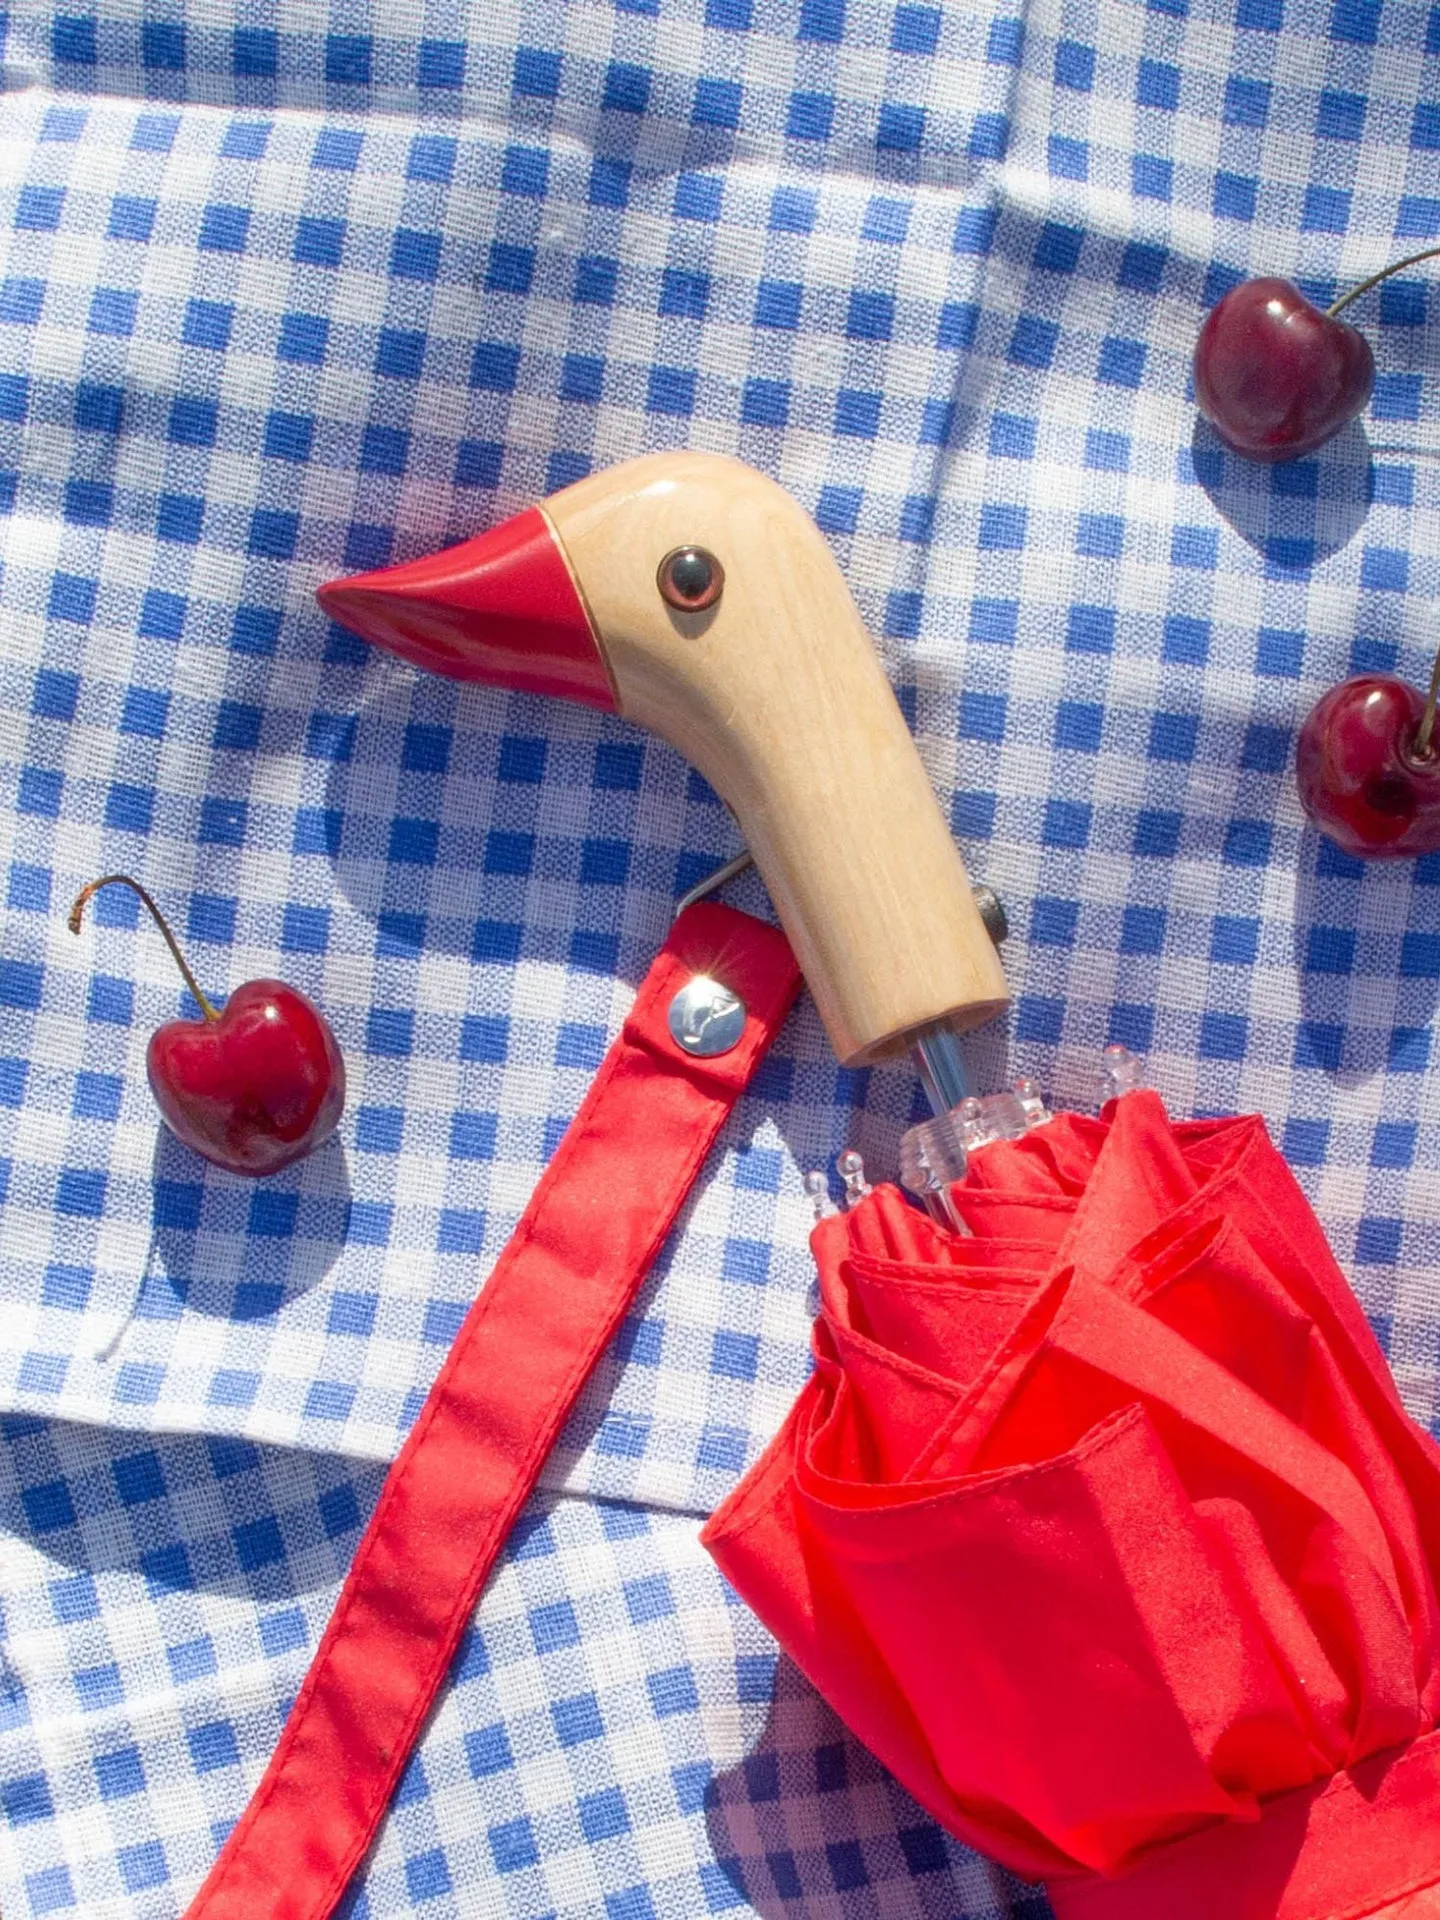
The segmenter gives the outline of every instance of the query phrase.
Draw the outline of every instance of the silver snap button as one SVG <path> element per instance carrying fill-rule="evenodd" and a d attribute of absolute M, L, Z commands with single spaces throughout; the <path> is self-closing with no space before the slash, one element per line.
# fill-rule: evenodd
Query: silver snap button
<path fill-rule="evenodd" d="M 746 1013 L 744 1003 L 730 990 L 709 976 L 701 975 L 693 978 L 675 994 L 668 1011 L 668 1027 L 674 1041 L 690 1055 L 707 1058 L 725 1054 L 738 1043 L 744 1032 Z"/>

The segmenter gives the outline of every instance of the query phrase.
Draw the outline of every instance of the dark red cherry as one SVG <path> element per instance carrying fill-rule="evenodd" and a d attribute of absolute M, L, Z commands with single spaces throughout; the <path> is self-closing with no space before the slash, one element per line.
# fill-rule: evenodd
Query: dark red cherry
<path fill-rule="evenodd" d="M 1369 343 L 1353 326 L 1313 306 L 1293 285 L 1276 277 L 1245 281 L 1225 295 L 1206 317 L 1193 355 L 1196 405 L 1230 447 L 1251 459 L 1273 463 L 1297 458 L 1318 448 L 1364 408 L 1373 389 L 1375 366 Z"/>
<path fill-rule="evenodd" d="M 1415 686 L 1390 674 L 1353 677 L 1328 690 L 1306 718 L 1297 742 L 1296 769 L 1301 804 L 1320 830 L 1349 853 L 1365 858 L 1410 856 L 1440 850 L 1440 758 L 1435 738 L 1436 683 L 1427 698 Z"/>
<path fill-rule="evenodd" d="M 109 875 L 83 889 L 70 913 L 70 928 L 78 933 L 85 905 L 99 887 L 118 882 L 134 889 L 154 917 L 204 1017 L 200 1020 L 179 1019 L 164 1024 L 152 1034 L 147 1053 L 148 1081 L 165 1121 L 178 1138 L 208 1160 L 234 1173 L 258 1177 L 274 1173 L 312 1151 L 333 1133 L 344 1107 L 345 1065 L 333 1033 L 322 1014 L 302 992 L 276 980 L 245 982 L 218 1011 L 201 991 L 163 916 L 146 890 L 126 875 Z"/>

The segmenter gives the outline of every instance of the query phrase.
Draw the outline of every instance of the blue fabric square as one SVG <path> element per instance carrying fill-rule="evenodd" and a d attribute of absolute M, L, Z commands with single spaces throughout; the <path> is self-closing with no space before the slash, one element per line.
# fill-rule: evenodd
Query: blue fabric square
<path fill-rule="evenodd" d="M 342 220 L 330 218 L 302 217 L 297 222 L 292 258 L 298 263 L 331 268 L 340 266 L 347 224 Z"/>
<path fill-rule="evenodd" d="M 882 397 L 879 392 L 842 388 L 836 398 L 834 428 L 837 435 L 857 438 L 874 439 L 879 433 Z"/>
<path fill-rule="evenodd" d="M 251 213 L 246 207 L 220 203 L 212 203 L 203 210 L 197 245 L 201 251 L 238 254 L 244 252 L 247 244 Z"/>
<path fill-rule="evenodd" d="M 1212 923 L 1210 958 L 1217 963 L 1246 966 L 1253 965 L 1258 954 L 1259 922 L 1255 917 L 1220 915 Z"/>
<path fill-rule="evenodd" d="M 1052 800 L 1046 803 L 1041 839 L 1044 846 L 1062 849 L 1079 849 L 1088 844 L 1092 824 L 1093 808 L 1086 802 Z"/>
<path fill-rule="evenodd" d="M 135 1746 L 131 1746 L 113 1750 L 97 1755 L 93 1764 L 101 1797 L 105 1802 L 129 1798 L 145 1791 L 146 1781 L 140 1752 Z"/>
<path fill-rule="evenodd" d="M 786 126 L 787 136 L 798 141 L 827 141 L 833 128 L 834 110 L 834 97 L 828 94 L 810 91 L 797 91 L 791 95 Z"/>
<path fill-rule="evenodd" d="M 1175 567 L 1214 572 L 1219 563 L 1219 536 L 1214 528 L 1180 525 L 1173 528 L 1171 540 L 1171 562 Z"/>
<path fill-rule="evenodd" d="M 1063 39 L 1056 43 L 1053 67 L 1056 86 L 1087 92 L 1094 87 L 1096 64 L 1096 51 L 1094 47 L 1072 39 Z"/>
<path fill-rule="evenodd" d="M 181 337 L 185 344 L 223 353 L 229 344 L 233 322 L 234 308 L 232 304 L 192 298 L 187 304 Z M 145 233 L 133 237 L 148 238 L 149 226 L 147 221 Z M 153 218 L 153 203 L 147 203 Z"/>
<path fill-rule="evenodd" d="M 515 50 L 512 74 L 512 85 L 516 93 L 538 98 L 553 99 L 559 94 L 563 56 L 554 50 L 522 46 Z"/>
<path fill-rule="evenodd" d="M 1179 107 L 1181 70 L 1171 63 L 1142 58 L 1138 65 L 1135 95 L 1137 105 L 1173 112 Z M 1237 84 L 1232 81 L 1227 89 L 1225 118 L 1229 122 L 1233 117 L 1231 110 L 1231 91 Z M 1240 121 L 1240 124 L 1264 124 L 1260 122 Z"/>
<path fill-rule="evenodd" d="M 691 117 L 694 124 L 735 130 L 740 124 L 742 102 L 742 87 L 736 82 L 702 77 L 697 80 Z"/>
<path fill-rule="evenodd" d="M 1409 575 L 1409 555 L 1404 550 L 1377 546 L 1366 546 L 1362 552 L 1361 571 L 1361 585 L 1371 590 L 1386 592 L 1403 592 L 1407 590 Z"/>
<path fill-rule="evenodd" d="M 1051 996 L 1026 993 L 1020 996 L 1020 1005 L 1016 1011 L 1016 1040 L 1033 1041 L 1041 1046 L 1057 1046 L 1066 1028 L 1066 1003 Z"/>
<path fill-rule="evenodd" d="M 505 1725 L 497 1722 L 468 1734 L 464 1743 L 467 1758 L 472 1776 L 478 1779 L 509 1770 L 514 1766 L 513 1755 Z"/>
<path fill-rule="evenodd" d="M 1224 124 L 1258 128 L 1262 128 L 1268 123 L 1273 89 L 1271 83 L 1232 76 L 1226 83 L 1223 112 Z"/>
<path fill-rule="evenodd" d="M 1348 191 L 1312 185 L 1306 188 L 1301 222 L 1302 230 L 1342 234 L 1349 228 L 1351 195 Z"/>
<path fill-rule="evenodd" d="M 988 694 L 975 691 L 961 693 L 958 729 L 961 737 L 995 744 L 1004 739 L 1007 707 L 1006 696 L 999 694 Z"/>
<path fill-rule="evenodd" d="M 1198 1050 L 1203 1059 L 1237 1061 L 1244 1059 L 1248 1038 L 1248 1021 L 1242 1016 L 1210 1012 L 1202 1016 Z"/>
<path fill-rule="evenodd" d="M 131 291 L 101 287 L 92 295 L 87 330 L 96 335 L 119 337 L 128 337 L 134 333 L 138 295 Z"/>
<path fill-rule="evenodd" d="M 1009 345 L 1008 357 L 1013 363 L 1040 370 L 1048 369 L 1052 362 L 1059 335 L 1058 325 L 1034 315 L 1022 314 L 1016 322 Z"/>
<path fill-rule="evenodd" d="M 1010 458 L 1028 461 L 1034 457 L 1038 422 L 1034 417 L 997 413 L 991 416 L 989 435 L 989 451 L 992 457 Z"/>
<path fill-rule="evenodd" d="M 1316 119 L 1316 134 L 1322 138 L 1357 143 L 1363 134 L 1367 105 L 1365 97 L 1360 94 L 1326 89 L 1320 95 Z M 1415 128 L 1420 129 L 1422 114 L 1434 111 L 1418 104 L 1415 113 Z M 1412 145 L 1426 145 L 1426 141 L 1417 139 L 1412 129 Z"/>
<path fill-rule="evenodd" d="M 1193 715 L 1159 712 L 1152 716 L 1148 752 L 1151 760 L 1187 763 L 1195 759 L 1199 733 L 1199 720 Z"/>
<path fill-rule="evenodd" d="M 972 601 L 968 636 L 972 641 L 988 644 L 1012 646 L 1016 640 L 1019 608 L 1018 601 L 1006 600 L 977 599 Z"/>
<path fill-rule="evenodd" d="M 356 130 L 322 129 L 317 136 L 311 155 L 311 167 L 322 170 L 354 172 L 358 164 L 364 136 Z"/>
<path fill-rule="evenodd" d="M 432 282 L 438 278 L 442 239 L 439 234 L 401 228 L 395 233 L 391 248 L 390 274 L 397 279 Z"/>
<path fill-rule="evenodd" d="M 371 83 L 373 41 L 369 35 L 331 33 L 325 40 L 324 80 L 334 85 L 366 87 Z"/>
<path fill-rule="evenodd" d="M 560 392 L 563 399 L 593 404 L 602 399 L 605 363 L 597 356 L 570 354 L 564 358 Z M 481 380 L 472 376 L 472 385 L 501 386 L 500 379 Z M 513 361 L 508 364 L 509 378 L 502 383 L 508 388 L 514 385 L 515 366 Z M 480 369 L 480 350 L 477 349 L 475 366 L 477 375 Z M 693 375 L 682 376 L 693 381 Z"/>
<path fill-rule="evenodd" d="M 97 22 L 93 16 L 58 15 L 53 21 L 51 31 L 51 54 L 57 63 L 88 66 L 94 66 L 98 63 Z"/>
<path fill-rule="evenodd" d="M 661 314 L 703 321 L 709 303 L 711 287 L 710 275 L 668 268 L 663 272 L 658 310 Z"/>
<path fill-rule="evenodd" d="M 1067 136 L 1051 135 L 1047 141 L 1048 170 L 1053 177 L 1084 182 L 1089 179 L 1089 149 L 1086 143 Z"/>
<path fill-rule="evenodd" d="M 580 1644 L 580 1630 L 573 1607 L 567 1599 L 531 1609 L 529 1617 L 531 1632 L 537 1652 L 543 1654 L 560 1650 Z"/>
<path fill-rule="evenodd" d="M 58 228 L 65 197 L 64 188 L 33 187 L 21 187 L 17 199 L 13 222 L 14 229 L 41 232 L 53 231 Z"/>
<path fill-rule="evenodd" d="M 952 242 L 952 250 L 958 254 L 986 255 L 993 243 L 997 215 L 993 209 L 984 207 L 963 208 L 957 216 Z"/>
<path fill-rule="evenodd" d="M 1003 159 L 1010 142 L 1010 122 L 1003 113 L 977 113 L 970 126 L 970 158 L 975 159 Z M 1066 179 L 1085 179 L 1085 166 L 1082 161 L 1078 171 L 1070 171 L 1064 167 L 1052 167 L 1053 173 L 1063 173 Z M 1065 140 L 1065 148 L 1077 148 L 1082 157 L 1086 150 L 1076 140 Z M 1052 139 L 1052 162 L 1057 142 Z"/>
<path fill-rule="evenodd" d="M 222 157 L 247 160 L 257 160 L 264 157 L 272 128 L 270 122 L 246 121 L 235 121 L 227 128 L 220 150 Z"/>
<path fill-rule="evenodd" d="M 815 510 L 815 519 L 821 530 L 829 533 L 848 534 L 855 532 L 864 495 L 860 488 L 825 486 L 821 491 Z"/>
<path fill-rule="evenodd" d="M 437 1847 L 407 1858 L 405 1865 L 406 1886 L 411 1898 L 416 1901 L 440 1898 L 452 1891 L 452 1880 L 444 1851 Z"/>
<path fill-rule="evenodd" d="M 762 279 L 758 285 L 753 323 L 759 327 L 793 330 L 799 326 L 801 309 L 802 289 L 798 282 L 787 282 Z"/>
<path fill-rule="evenodd" d="M 1147 350 L 1144 343 L 1133 339 L 1111 336 L 1102 341 L 1097 368 L 1097 377 L 1102 383 L 1132 389 L 1139 388 L 1144 371 Z"/>
<path fill-rule="evenodd" d="M 1078 902 L 1049 898 L 1041 896 L 1032 905 L 1030 937 L 1034 945 L 1068 948 L 1075 944 L 1079 913 Z"/>
<path fill-rule="evenodd" d="M 64 501 L 64 519 L 71 524 L 86 526 L 109 526 L 113 512 L 113 490 L 108 484 L 80 481 L 71 481 L 66 483 Z"/>
<path fill-rule="evenodd" d="M 1410 1167 L 1414 1161 L 1418 1137 L 1418 1126 L 1412 1122 L 1381 1122 L 1376 1126 L 1372 1142 L 1370 1164 L 1378 1168 L 1399 1170 Z"/>
<path fill-rule="evenodd" d="M 1249 222 L 1255 219 L 1259 182 L 1255 177 L 1222 171 L 1216 175 L 1212 197 L 1212 210 L 1217 217 Z"/>
<path fill-rule="evenodd" d="M 918 152 L 924 140 L 925 124 L 925 110 L 919 106 L 896 104 L 885 104 L 880 107 L 875 140 L 877 150 L 884 152 L 907 153 Z"/>
<path fill-rule="evenodd" d="M 186 37 L 183 23 L 152 20 L 143 21 L 141 27 L 141 50 L 142 66 L 149 71 L 182 71 L 186 64 Z"/>
<path fill-rule="evenodd" d="M 1021 550 L 1025 546 L 1028 517 L 1025 507 L 1011 504 L 991 503 L 982 507 L 981 511 L 978 538 L 979 548 L 983 551 Z"/>
<path fill-rule="evenodd" d="M 1124 539 L 1124 521 L 1120 516 L 1111 514 L 1081 514 L 1077 521 L 1075 549 L 1079 554 L 1097 558 L 1118 559 L 1123 549 Z"/>
<path fill-rule="evenodd" d="M 759 1357 L 759 1342 L 755 1336 L 720 1330 L 713 1335 L 710 1368 L 712 1375 L 743 1380 L 755 1380 Z"/>
<path fill-rule="evenodd" d="M 552 1703 L 550 1711 L 557 1738 L 563 1748 L 569 1748 L 603 1737 L 605 1730 L 597 1699 L 593 1692 L 560 1699 Z"/>
<path fill-rule="evenodd" d="M 646 1683 L 654 1715 L 661 1719 L 696 1711 L 700 1705 L 692 1670 L 687 1666 L 676 1666 L 649 1674 Z"/>
<path fill-rule="evenodd" d="M 1135 906 L 1127 906 L 1123 913 L 1120 949 L 1122 953 L 1131 954 L 1156 955 L 1163 950 L 1166 920 L 1164 909 Z"/>
<path fill-rule="evenodd" d="M 75 1901 L 69 1870 L 63 1866 L 56 1866 L 25 1874 L 25 1885 L 32 1912 L 38 1917 L 74 1907 Z M 92 21 L 83 24 L 94 26 Z"/>
<path fill-rule="evenodd" d="M 1137 815 L 1132 847 L 1135 854 L 1142 857 L 1165 859 L 1173 858 L 1178 849 L 1183 818 L 1179 813 L 1158 809 L 1141 809 Z"/>
<path fill-rule="evenodd" d="M 631 1823 L 623 1795 L 618 1789 L 610 1788 L 593 1794 L 582 1796 L 577 1804 L 581 1830 L 587 1842 L 592 1845 L 615 1837 L 630 1830 Z"/>
<path fill-rule="evenodd" d="M 1231 822 L 1226 830 L 1222 859 L 1229 866 L 1257 867 L 1267 864 L 1270 857 L 1272 830 L 1268 822 L 1251 819 L 1238 819 Z"/>
<path fill-rule="evenodd" d="M 30 278 L 12 277 L 0 282 L 0 322 L 31 326 L 39 319 L 44 299 L 44 282 Z"/>
<path fill-rule="evenodd" d="M 652 75 L 650 68 L 635 63 L 612 61 L 607 69 L 601 106 L 611 111 L 639 114 L 645 113 L 649 100 Z"/>
<path fill-rule="evenodd" d="M 1365 46 L 1376 45 L 1381 11 L 1380 0 L 1336 0 L 1331 16 L 1330 33 L 1332 40 Z"/>
<path fill-rule="evenodd" d="M 1400 1258 L 1404 1222 L 1397 1218 L 1369 1216 L 1361 1219 L 1357 1230 L 1354 1256 L 1358 1265 L 1394 1265 Z"/>
<path fill-rule="evenodd" d="M 940 8 L 926 5 L 901 5 L 896 10 L 891 32 L 891 49 L 896 52 L 928 56 L 934 54 L 938 49 L 943 17 Z"/>
<path fill-rule="evenodd" d="M 278 35 L 274 29 L 236 27 L 233 32 L 231 58 L 233 70 L 238 77 L 269 79 L 276 74 L 278 63 Z"/>
<path fill-rule="evenodd" d="M 411 140 L 406 167 L 406 179 L 446 185 L 452 180 L 458 151 L 458 141 L 448 136 L 418 135 Z M 418 84 L 445 86 L 451 83 L 443 80 L 427 81 L 422 78 Z M 422 43 L 421 56 L 422 73 L 424 68 L 426 43 Z M 448 43 L 428 43 L 432 48 L 444 46 Z M 461 61 L 463 67 L 463 48 L 457 48 Z"/>

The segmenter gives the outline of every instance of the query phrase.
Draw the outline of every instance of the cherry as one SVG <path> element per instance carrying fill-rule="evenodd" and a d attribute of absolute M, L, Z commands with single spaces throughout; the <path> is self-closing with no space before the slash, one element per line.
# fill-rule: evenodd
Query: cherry
<path fill-rule="evenodd" d="M 174 1134 L 203 1157 L 233 1173 L 255 1177 L 272 1174 L 312 1151 L 333 1133 L 345 1104 L 344 1062 L 331 1028 L 309 997 L 282 982 L 264 979 L 244 983 L 219 1011 L 202 992 L 165 919 L 146 889 L 126 874 L 111 874 L 90 883 L 79 894 L 69 914 L 70 929 L 78 935 L 87 901 L 102 887 L 120 883 L 134 890 L 152 915 L 204 1017 L 201 1021 L 178 1019 L 164 1024 L 152 1034 L 147 1051 L 147 1076 L 162 1116 Z"/>
<path fill-rule="evenodd" d="M 1364 858 L 1412 856 L 1440 849 L 1440 757 L 1435 736 L 1437 701 L 1440 697 L 1440 658 L 1438 654 L 1427 697 L 1397 676 L 1376 674 L 1353 677 L 1330 689 L 1313 708 L 1302 727 L 1297 744 L 1296 765 L 1299 793 L 1304 809 L 1317 826 L 1346 851 Z"/>
<path fill-rule="evenodd" d="M 1440 252 L 1432 247 L 1395 262 L 1356 286 L 1322 312 L 1286 280 L 1270 277 L 1246 280 L 1223 296 L 1204 321 L 1194 353 L 1194 388 L 1198 408 L 1232 449 L 1252 459 L 1272 463 L 1292 460 L 1316 449 L 1365 408 L 1376 376 L 1373 355 L 1365 337 L 1338 315 L 1355 300 L 1392 275 Z"/>

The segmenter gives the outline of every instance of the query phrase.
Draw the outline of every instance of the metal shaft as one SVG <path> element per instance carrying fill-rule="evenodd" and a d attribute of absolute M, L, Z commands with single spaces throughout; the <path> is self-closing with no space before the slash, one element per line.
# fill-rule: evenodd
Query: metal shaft
<path fill-rule="evenodd" d="M 934 1113 L 938 1116 L 947 1114 L 973 1093 L 973 1086 L 965 1059 L 960 1032 L 947 1024 L 938 1024 L 915 1034 L 910 1043 L 910 1053 Z"/>

